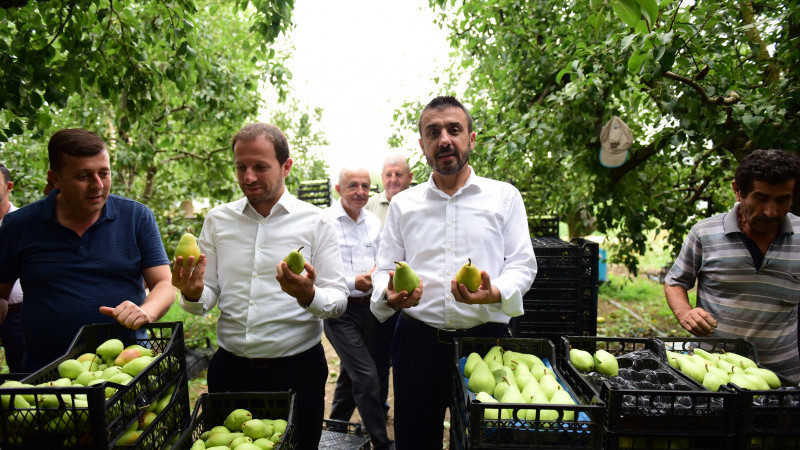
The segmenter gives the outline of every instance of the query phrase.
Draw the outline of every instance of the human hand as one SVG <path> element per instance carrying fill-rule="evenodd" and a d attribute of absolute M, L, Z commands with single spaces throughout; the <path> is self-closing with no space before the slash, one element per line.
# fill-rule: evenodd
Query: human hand
<path fill-rule="evenodd" d="M 499 290 L 496 287 L 492 286 L 490 277 L 486 271 L 481 271 L 481 284 L 475 292 L 470 292 L 464 284 L 457 283 L 455 279 L 451 280 L 451 291 L 456 301 L 468 304 L 484 304 L 497 303 L 501 301 Z"/>
<path fill-rule="evenodd" d="M 389 305 L 397 309 L 414 307 L 418 305 L 422 295 L 423 289 L 423 281 L 420 279 L 419 287 L 414 290 L 413 292 L 409 293 L 405 291 L 396 292 L 393 283 L 394 271 L 390 271 L 390 276 L 386 292 L 387 301 Z"/>
<path fill-rule="evenodd" d="M 277 267 L 276 277 L 282 290 L 298 300 L 304 307 L 308 307 L 314 299 L 315 292 L 314 281 L 316 277 L 316 272 L 313 266 L 306 261 L 304 267 L 306 271 L 305 275 L 292 272 L 286 263 L 282 261 Z"/>
<path fill-rule="evenodd" d="M 201 297 L 204 287 L 203 283 L 206 264 L 206 258 L 204 254 L 201 254 L 196 264 L 194 264 L 194 256 L 188 256 L 189 263 L 185 268 L 183 265 L 183 257 L 179 255 L 176 259 L 172 269 L 172 285 L 178 289 L 188 301 L 196 301 Z"/>
<path fill-rule="evenodd" d="M 688 309 L 675 315 L 681 326 L 695 336 L 709 336 L 713 334 L 719 323 L 706 311 L 702 308 L 698 307 L 692 309 Z"/>
<path fill-rule="evenodd" d="M 355 288 L 360 291 L 364 292 L 368 292 L 372 289 L 372 285 L 371 272 L 370 273 L 358 275 L 355 278 Z"/>
<path fill-rule="evenodd" d="M 128 300 L 124 300 L 121 304 L 113 308 L 105 306 L 101 306 L 99 310 L 102 314 L 113 317 L 118 322 L 127 328 L 136 329 L 154 320 L 146 312 L 134 303 Z"/>

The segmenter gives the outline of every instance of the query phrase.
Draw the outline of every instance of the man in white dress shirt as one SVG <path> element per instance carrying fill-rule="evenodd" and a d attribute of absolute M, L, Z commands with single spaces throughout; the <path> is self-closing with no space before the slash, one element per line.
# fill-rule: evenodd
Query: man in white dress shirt
<path fill-rule="evenodd" d="M 393 381 L 395 404 L 395 442 L 398 449 L 441 448 L 444 416 L 452 398 L 453 338 L 464 336 L 507 337 L 509 318 L 523 314 L 522 296 L 532 285 L 537 269 L 528 229 L 525 207 L 519 191 L 509 184 L 477 176 L 468 162 L 476 137 L 471 116 L 464 106 L 453 97 L 436 97 L 423 109 L 418 124 L 421 148 L 433 172 L 427 181 L 397 194 L 391 201 L 381 239 L 377 267 L 373 275 L 372 311 L 379 320 L 385 320 L 397 310 L 401 311 L 392 346 Z M 394 261 L 406 261 L 420 277 L 420 287 L 411 292 L 396 292 L 393 285 Z M 456 272 L 469 258 L 481 271 L 482 284 L 474 294 L 454 280 Z"/>
<path fill-rule="evenodd" d="M 181 306 L 190 313 L 201 315 L 218 306 L 220 313 L 217 326 L 219 348 L 210 362 L 207 377 L 209 392 L 294 391 L 296 395 L 297 432 L 300 449 L 316 449 L 320 440 L 324 410 L 324 390 L 328 372 L 324 351 L 321 343 L 322 319 L 341 316 L 347 306 L 348 291 L 343 274 L 339 245 L 334 224 L 315 206 L 297 199 L 286 190 L 285 182 L 293 163 L 289 156 L 288 142 L 280 129 L 270 125 L 257 123 L 243 127 L 233 138 L 232 144 L 236 175 L 245 198 L 213 208 L 206 217 L 198 242 L 202 253 L 193 270 L 182 270 L 182 257 L 177 257 L 173 269 L 173 283 L 182 293 Z M 282 260 L 290 251 L 299 249 L 305 258 L 305 271 L 295 275 Z M 191 267 L 194 257 L 189 257 Z"/>
<path fill-rule="evenodd" d="M 381 175 L 382 182 L 384 190 L 380 194 L 371 196 L 364 208 L 377 216 L 381 221 L 381 226 L 383 226 L 391 199 L 398 193 L 409 188 L 413 178 L 413 174 L 407 160 L 406 156 L 397 152 L 388 155 L 384 160 Z M 378 321 L 373 315 L 373 324 L 374 330 L 371 348 L 371 352 L 377 368 L 380 386 L 380 399 L 384 406 L 384 416 L 388 421 L 389 413 L 389 405 L 387 401 L 390 370 L 390 346 L 399 313 L 395 313 L 383 322 Z"/>
<path fill-rule="evenodd" d="M 23 373 L 23 360 L 25 344 L 22 326 L 22 308 L 23 294 L 18 279 L 13 286 L 7 304 L 7 313 L 0 312 L 0 339 L 5 351 L 5 359 L 11 373 Z M 18 209 L 10 201 L 9 197 L 14 185 L 10 172 L 4 165 L 0 163 L 0 227 L 6 214 Z M 7 303 L 0 302 L 0 308 Z"/>
<path fill-rule="evenodd" d="M 378 373 L 370 349 L 374 318 L 369 307 L 372 288 L 371 274 L 375 266 L 380 239 L 381 223 L 377 217 L 363 208 L 368 199 L 371 182 L 369 171 L 364 168 L 344 168 L 340 172 L 335 189 L 340 196 L 340 200 L 324 211 L 336 224 L 345 278 L 350 291 L 347 309 L 341 317 L 324 320 L 325 333 L 341 360 L 341 369 L 333 399 L 330 417 L 338 420 L 349 421 L 356 406 L 375 449 L 391 448 L 392 443 L 387 434 L 380 394 Z"/>

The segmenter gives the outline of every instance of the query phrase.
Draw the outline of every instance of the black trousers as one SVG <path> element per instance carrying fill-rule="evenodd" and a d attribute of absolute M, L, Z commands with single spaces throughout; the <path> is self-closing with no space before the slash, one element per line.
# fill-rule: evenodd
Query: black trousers
<path fill-rule="evenodd" d="M 392 354 L 395 419 L 395 445 L 398 450 L 438 450 L 442 448 L 443 424 L 446 410 L 452 403 L 455 360 L 453 340 L 452 336 L 437 335 L 436 329 L 401 313 L 399 318 L 392 346 Z M 508 325 L 496 323 L 487 323 L 476 327 L 458 331 L 457 336 L 484 337 L 509 337 Z"/>
<path fill-rule="evenodd" d="M 373 316 L 371 318 L 374 330 L 372 343 L 370 349 L 377 370 L 380 389 L 379 399 L 384 408 L 384 414 L 388 416 L 389 410 L 389 406 L 387 402 L 388 396 L 389 380 L 391 361 L 390 351 L 391 347 L 391 343 L 397 323 L 397 319 L 400 314 L 399 312 L 394 314 L 384 322 L 380 322 Z"/>
<path fill-rule="evenodd" d="M 324 320 L 325 333 L 341 360 L 341 375 L 337 382 L 330 415 L 332 419 L 349 421 L 355 407 L 358 407 L 364 425 L 375 449 L 389 448 L 391 443 L 387 434 L 383 411 L 383 406 L 379 398 L 379 380 L 375 364 L 370 353 L 370 345 L 373 317 L 368 304 L 361 305 L 350 302 L 344 314 L 338 318 Z"/>
<path fill-rule="evenodd" d="M 299 449 L 317 450 L 321 436 L 324 411 L 325 384 L 328 372 L 324 349 L 320 342 L 310 349 L 296 355 L 281 358 L 267 359 L 250 359 L 237 356 L 219 347 L 209 364 L 207 379 L 209 392 L 269 392 L 293 390 L 296 394 L 295 401 L 297 425 L 295 431 L 299 438 Z"/>

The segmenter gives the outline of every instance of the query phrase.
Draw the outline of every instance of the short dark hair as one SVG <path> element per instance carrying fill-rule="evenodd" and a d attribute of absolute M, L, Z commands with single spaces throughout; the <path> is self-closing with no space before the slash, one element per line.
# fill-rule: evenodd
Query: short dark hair
<path fill-rule="evenodd" d="M 48 147 L 49 166 L 52 171 L 59 173 L 63 167 L 64 163 L 63 154 L 80 157 L 87 157 L 96 155 L 107 150 L 106 144 L 100 136 L 93 132 L 83 129 L 62 129 L 53 134 L 49 140 Z"/>
<path fill-rule="evenodd" d="M 791 153 L 775 149 L 755 150 L 742 159 L 735 172 L 734 179 L 742 197 L 746 197 L 752 190 L 755 180 L 766 182 L 773 185 L 784 183 L 795 179 L 794 193 L 796 197 L 800 186 L 800 158 Z"/>
<path fill-rule="evenodd" d="M 431 109 L 437 109 L 442 110 L 451 107 L 456 107 L 462 109 L 466 114 L 468 125 L 468 131 L 470 134 L 473 130 L 473 119 L 469 111 L 464 106 L 462 103 L 452 96 L 438 96 L 433 99 L 424 107 L 419 116 L 418 121 L 418 130 L 421 136 L 422 134 L 422 118 L 425 112 Z"/>
<path fill-rule="evenodd" d="M 282 165 L 289 159 L 289 147 L 287 139 L 282 131 L 276 126 L 264 123 L 253 123 L 245 126 L 233 136 L 230 148 L 235 149 L 237 141 L 251 142 L 262 135 L 273 144 L 278 162 Z"/>
<path fill-rule="evenodd" d="M 12 181 L 10 172 L 6 167 L 4 164 L 0 163 L 0 174 L 2 174 L 3 178 L 3 183 L 8 183 Z"/>

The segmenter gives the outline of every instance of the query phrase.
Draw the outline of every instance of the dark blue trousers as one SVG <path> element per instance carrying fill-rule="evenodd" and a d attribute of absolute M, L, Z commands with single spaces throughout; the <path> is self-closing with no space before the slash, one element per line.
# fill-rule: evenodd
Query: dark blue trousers
<path fill-rule="evenodd" d="M 207 379 L 209 392 L 272 392 L 293 390 L 296 394 L 295 401 L 297 424 L 295 432 L 299 437 L 299 449 L 308 450 L 317 450 L 322 431 L 324 407 L 325 384 L 328 373 L 324 349 L 320 343 L 299 354 L 287 357 L 268 359 L 250 359 L 237 356 L 219 347 L 209 364 Z"/>
<path fill-rule="evenodd" d="M 9 311 L 4 322 L 0 326 L 0 337 L 5 353 L 5 359 L 11 373 L 25 373 L 23 365 L 23 358 L 25 350 L 25 344 L 24 335 L 22 329 L 22 314 L 21 306 L 14 306 L 20 310 Z"/>
<path fill-rule="evenodd" d="M 373 316 L 371 316 L 374 330 L 372 343 L 370 349 L 371 354 L 377 370 L 379 385 L 379 398 L 382 405 L 384 405 L 384 415 L 388 415 L 389 410 L 389 406 L 387 402 L 388 396 L 389 380 L 391 361 L 390 351 L 399 313 L 395 313 L 384 322 L 380 322 Z"/>
<path fill-rule="evenodd" d="M 395 419 L 395 445 L 398 450 L 440 450 L 443 444 L 443 423 L 446 411 L 452 402 L 455 367 L 455 352 L 452 337 L 437 335 L 436 329 L 401 313 L 392 343 L 392 355 Z M 470 337 L 509 337 L 509 332 L 507 324 L 487 323 L 467 330 L 459 330 L 457 336 Z"/>

